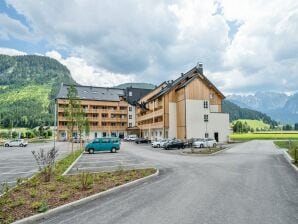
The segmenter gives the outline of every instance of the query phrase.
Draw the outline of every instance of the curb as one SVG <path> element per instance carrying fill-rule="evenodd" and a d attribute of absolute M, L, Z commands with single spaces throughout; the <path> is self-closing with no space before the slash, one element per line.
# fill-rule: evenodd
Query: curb
<path fill-rule="evenodd" d="M 67 175 L 67 174 L 73 167 L 82 156 L 84 154 L 84 150 L 79 157 L 76 157 L 78 158 L 74 161 L 73 162 L 62 175 L 63 176 Z"/>
<path fill-rule="evenodd" d="M 197 153 L 199 154 L 193 153 L 193 154 L 191 153 L 181 152 L 182 155 L 189 156 L 203 156 L 201 157 L 208 156 L 213 156 L 217 154 L 222 153 L 228 150 L 229 149 L 231 148 L 228 147 L 226 148 L 225 148 L 216 152 L 209 154 L 201 154 Z"/>
<path fill-rule="evenodd" d="M 157 168 L 155 173 L 150 175 L 119 186 L 115 187 L 99 193 L 86 197 L 70 203 L 54 208 L 44 213 L 34 215 L 14 222 L 14 224 L 26 224 L 42 220 L 50 217 L 54 215 L 69 209 L 70 208 L 76 207 L 104 196 L 113 193 L 118 192 L 126 188 L 133 186 L 137 184 L 143 183 L 159 175 L 159 168 L 158 170 Z"/>
<path fill-rule="evenodd" d="M 287 149 L 282 149 L 283 155 L 284 157 L 288 162 L 296 171 L 297 172 L 298 172 L 298 168 L 292 163 L 294 163 L 294 159 L 292 159 L 292 157 L 288 154 Z"/>

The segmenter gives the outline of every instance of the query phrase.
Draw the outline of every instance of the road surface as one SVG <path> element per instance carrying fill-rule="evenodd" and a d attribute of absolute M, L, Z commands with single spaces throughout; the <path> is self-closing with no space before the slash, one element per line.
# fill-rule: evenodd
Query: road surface
<path fill-rule="evenodd" d="M 76 223 L 121 224 L 230 224 L 293 224 L 298 223 L 298 176 L 296 172 L 285 160 L 280 152 L 275 147 L 271 141 L 252 141 L 240 144 L 225 152 L 212 156 L 186 156 L 151 150 L 142 146 L 126 143 L 122 146 L 124 151 L 135 155 L 153 163 L 161 170 L 160 176 L 148 182 L 120 192 L 98 199 L 54 216 L 43 223 L 67 223 L 72 224 Z"/>

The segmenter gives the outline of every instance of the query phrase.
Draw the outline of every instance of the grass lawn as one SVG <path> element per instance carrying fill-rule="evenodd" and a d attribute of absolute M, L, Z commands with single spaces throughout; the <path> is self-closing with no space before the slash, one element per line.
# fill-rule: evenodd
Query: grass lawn
<path fill-rule="evenodd" d="M 14 221 L 57 207 L 106 190 L 123 184 L 152 174 L 157 171 L 153 168 L 134 170 L 120 170 L 112 172 L 90 173 L 86 173 L 74 175 L 62 176 L 62 174 L 82 152 L 81 150 L 76 151 L 74 156 L 70 155 L 56 163 L 54 170 L 54 176 L 50 182 L 44 182 L 42 177 L 39 173 L 33 178 L 26 182 L 18 184 L 17 187 L 6 193 L 0 198 L 0 223 L 11 223 Z"/>
<path fill-rule="evenodd" d="M 279 148 L 283 148 L 288 149 L 288 152 L 291 157 L 295 160 L 295 148 L 296 150 L 296 160 L 295 164 L 298 168 L 298 140 L 294 141 L 291 141 L 291 143 L 288 141 L 274 141 L 275 145 L 277 145 Z"/>
<path fill-rule="evenodd" d="M 256 139 L 265 140 L 290 140 L 288 139 L 294 140 L 298 140 L 298 132 L 263 132 L 259 133 L 234 133 L 230 135 L 230 139 L 232 140 L 239 141 L 258 140 Z"/>
<path fill-rule="evenodd" d="M 264 121 L 258 120 L 243 119 L 239 119 L 232 122 L 232 124 L 234 124 L 238 121 L 243 122 L 241 123 L 245 123 L 246 122 L 250 127 L 255 129 L 256 130 L 257 128 L 262 129 L 269 129 L 270 127 L 270 125 L 263 122 Z"/>

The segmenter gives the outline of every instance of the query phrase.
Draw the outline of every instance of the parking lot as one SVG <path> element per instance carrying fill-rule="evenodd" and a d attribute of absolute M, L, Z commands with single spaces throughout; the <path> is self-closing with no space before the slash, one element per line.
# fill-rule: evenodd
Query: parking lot
<path fill-rule="evenodd" d="M 121 148 L 117 153 L 103 152 L 97 152 L 94 154 L 84 153 L 78 161 L 72 168 L 68 173 L 69 174 L 79 173 L 84 172 L 93 172 L 108 171 L 112 171 L 121 169 L 125 170 L 130 169 L 134 169 L 150 167 L 155 165 L 151 162 L 146 161 L 146 160 L 131 153 L 127 149 L 130 145 L 135 143 L 122 143 Z M 138 145 L 139 148 L 143 145 Z"/>
<path fill-rule="evenodd" d="M 1 192 L 1 184 L 5 182 L 10 185 L 14 185 L 18 178 L 27 178 L 31 176 L 38 171 L 38 167 L 34 158 L 31 151 L 34 150 L 38 150 L 42 148 L 49 150 L 53 145 L 52 141 L 48 143 L 40 143 L 30 144 L 26 147 L 1 147 L 0 150 L 0 194 Z M 57 143 L 58 153 L 58 158 L 62 158 L 66 153 L 69 153 L 68 143 L 62 142 Z"/>

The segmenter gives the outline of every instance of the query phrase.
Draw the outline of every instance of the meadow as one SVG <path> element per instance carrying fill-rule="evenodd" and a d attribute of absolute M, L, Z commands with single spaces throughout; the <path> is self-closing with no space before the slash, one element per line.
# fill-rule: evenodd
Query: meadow
<path fill-rule="evenodd" d="M 266 131 L 268 132 L 264 132 L 246 133 L 236 133 L 230 134 L 230 140 L 237 141 L 238 141 L 259 140 L 298 140 L 298 132 L 292 131 Z"/>

